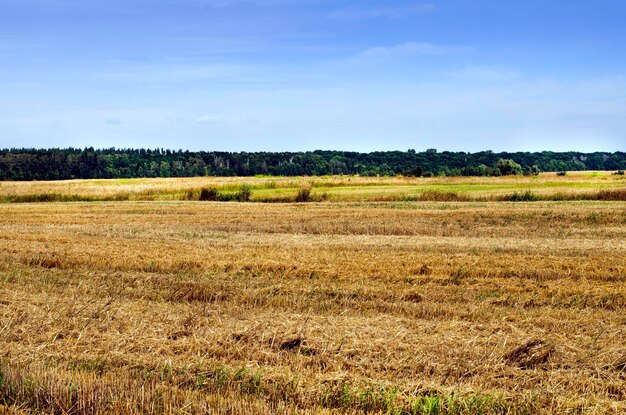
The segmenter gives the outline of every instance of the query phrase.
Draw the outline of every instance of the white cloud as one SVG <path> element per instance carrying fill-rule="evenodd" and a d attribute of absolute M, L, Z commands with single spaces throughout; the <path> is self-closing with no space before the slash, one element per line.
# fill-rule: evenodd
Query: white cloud
<path fill-rule="evenodd" d="M 196 122 L 204 124 L 212 124 L 217 123 L 223 121 L 223 117 L 214 115 L 204 115 L 196 119 Z"/>
<path fill-rule="evenodd" d="M 394 7 L 386 6 L 375 8 L 368 8 L 354 7 L 337 10 L 329 15 L 329 18 L 335 20 L 354 20 L 378 18 L 397 19 L 406 17 L 417 14 L 432 12 L 435 8 L 434 4 L 426 3 L 420 3 L 401 7 Z"/>
<path fill-rule="evenodd" d="M 445 55 L 469 53 L 473 49 L 466 47 L 439 45 L 426 42 L 409 42 L 390 47 L 382 47 L 384 46 L 370 48 L 360 53 L 357 58 L 374 59 L 384 59 L 405 58 L 419 56 Z"/>

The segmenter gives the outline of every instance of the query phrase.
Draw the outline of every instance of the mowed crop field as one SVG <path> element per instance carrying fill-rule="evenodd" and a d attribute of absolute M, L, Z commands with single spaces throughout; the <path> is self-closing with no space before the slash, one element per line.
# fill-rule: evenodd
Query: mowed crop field
<path fill-rule="evenodd" d="M 626 190 L 624 176 L 586 173 L 559 177 L 413 179 L 393 178 L 216 178 L 7 183 L 0 184 L 0 197 L 15 203 L 0 203 L 0 413 L 113 414 L 173 413 L 284 414 L 376 413 L 387 414 L 626 414 L 626 202 L 574 196 L 610 191 L 614 198 Z M 186 196 L 206 186 L 233 192 L 244 182 L 251 187 L 250 202 L 202 202 Z M 58 203 L 26 203 L 29 196 L 40 195 L 81 195 L 95 200 Z M 313 195 L 328 194 L 310 203 L 263 203 L 294 195 L 305 185 Z M 501 201 L 502 196 L 519 190 L 557 200 Z"/>

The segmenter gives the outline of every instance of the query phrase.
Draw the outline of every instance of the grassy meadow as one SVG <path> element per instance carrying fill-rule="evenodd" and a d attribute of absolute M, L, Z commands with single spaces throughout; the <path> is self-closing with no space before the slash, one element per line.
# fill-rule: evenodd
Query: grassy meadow
<path fill-rule="evenodd" d="M 0 183 L 0 335 L 0 414 L 358 414 L 626 414 L 626 179 L 607 173 L 582 172 L 565 176 L 478 178 L 379 178 L 373 177 L 136 179 Z M 249 202 L 198 202 L 201 188 L 213 188 L 225 195 L 241 191 L 242 183 L 250 191 Z M 294 203 L 303 190 L 308 192 L 307 203 Z"/>
<path fill-rule="evenodd" d="M 558 176 L 554 173 L 544 173 L 538 176 L 476 177 L 421 178 L 401 177 L 368 177 L 346 176 L 302 177 L 222 177 L 72 180 L 49 182 L 0 182 L 0 203 L 23 202 L 88 201 L 148 201 L 197 200 L 202 188 L 211 188 L 226 195 L 233 195 L 243 186 L 251 191 L 250 202 L 294 202 L 302 189 L 310 189 L 311 201 L 435 201 L 458 200 L 493 201 L 506 200 L 516 194 L 531 193 L 537 200 L 564 200 L 587 199 L 626 200 L 626 177 L 608 172 L 571 172 L 564 176 Z M 616 189 L 618 194 L 611 195 Z"/>

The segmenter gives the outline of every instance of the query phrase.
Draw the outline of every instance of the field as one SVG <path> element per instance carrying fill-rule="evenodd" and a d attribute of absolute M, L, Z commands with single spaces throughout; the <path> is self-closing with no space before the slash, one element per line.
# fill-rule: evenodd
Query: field
<path fill-rule="evenodd" d="M 515 178 L 209 178 L 0 183 L 0 256 L 0 413 L 135 414 L 145 413 L 314 414 L 376 413 L 387 414 L 626 414 L 626 181 L 623 176 L 587 172 L 558 178 L 554 174 Z M 251 192 L 249 202 L 197 202 L 200 189 L 208 186 L 226 194 L 239 191 L 243 182 Z M 303 189 L 310 190 L 309 203 L 293 203 Z"/>
<path fill-rule="evenodd" d="M 562 178 L 550 172 L 537 176 L 513 176 L 497 178 L 466 177 L 436 178 L 334 176 L 314 177 L 256 177 L 248 178 L 224 177 L 94 180 L 74 180 L 51 182 L 0 182 L 0 203 L 72 201 L 149 201 L 198 200 L 201 188 L 212 188 L 226 195 L 234 195 L 243 185 L 251 191 L 250 202 L 294 202 L 301 188 L 311 189 L 311 201 L 368 201 L 372 202 L 389 201 L 450 201 L 454 200 L 475 201 L 505 201 L 520 195 L 531 193 L 533 200 L 626 200 L 626 181 L 623 175 L 595 172 L 572 172 Z"/>

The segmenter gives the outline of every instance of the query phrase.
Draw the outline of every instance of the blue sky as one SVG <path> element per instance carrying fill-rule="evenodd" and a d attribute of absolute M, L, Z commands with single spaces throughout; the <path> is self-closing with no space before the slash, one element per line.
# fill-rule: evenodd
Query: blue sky
<path fill-rule="evenodd" d="M 626 1 L 530 0 L 440 0 L 424 1 L 280 0 L 0 0 L 0 147 L 158 147 L 195 150 L 268 151 L 330 149 L 362 151 L 436 148 L 455 151 L 626 150 L 626 7 Z"/>

